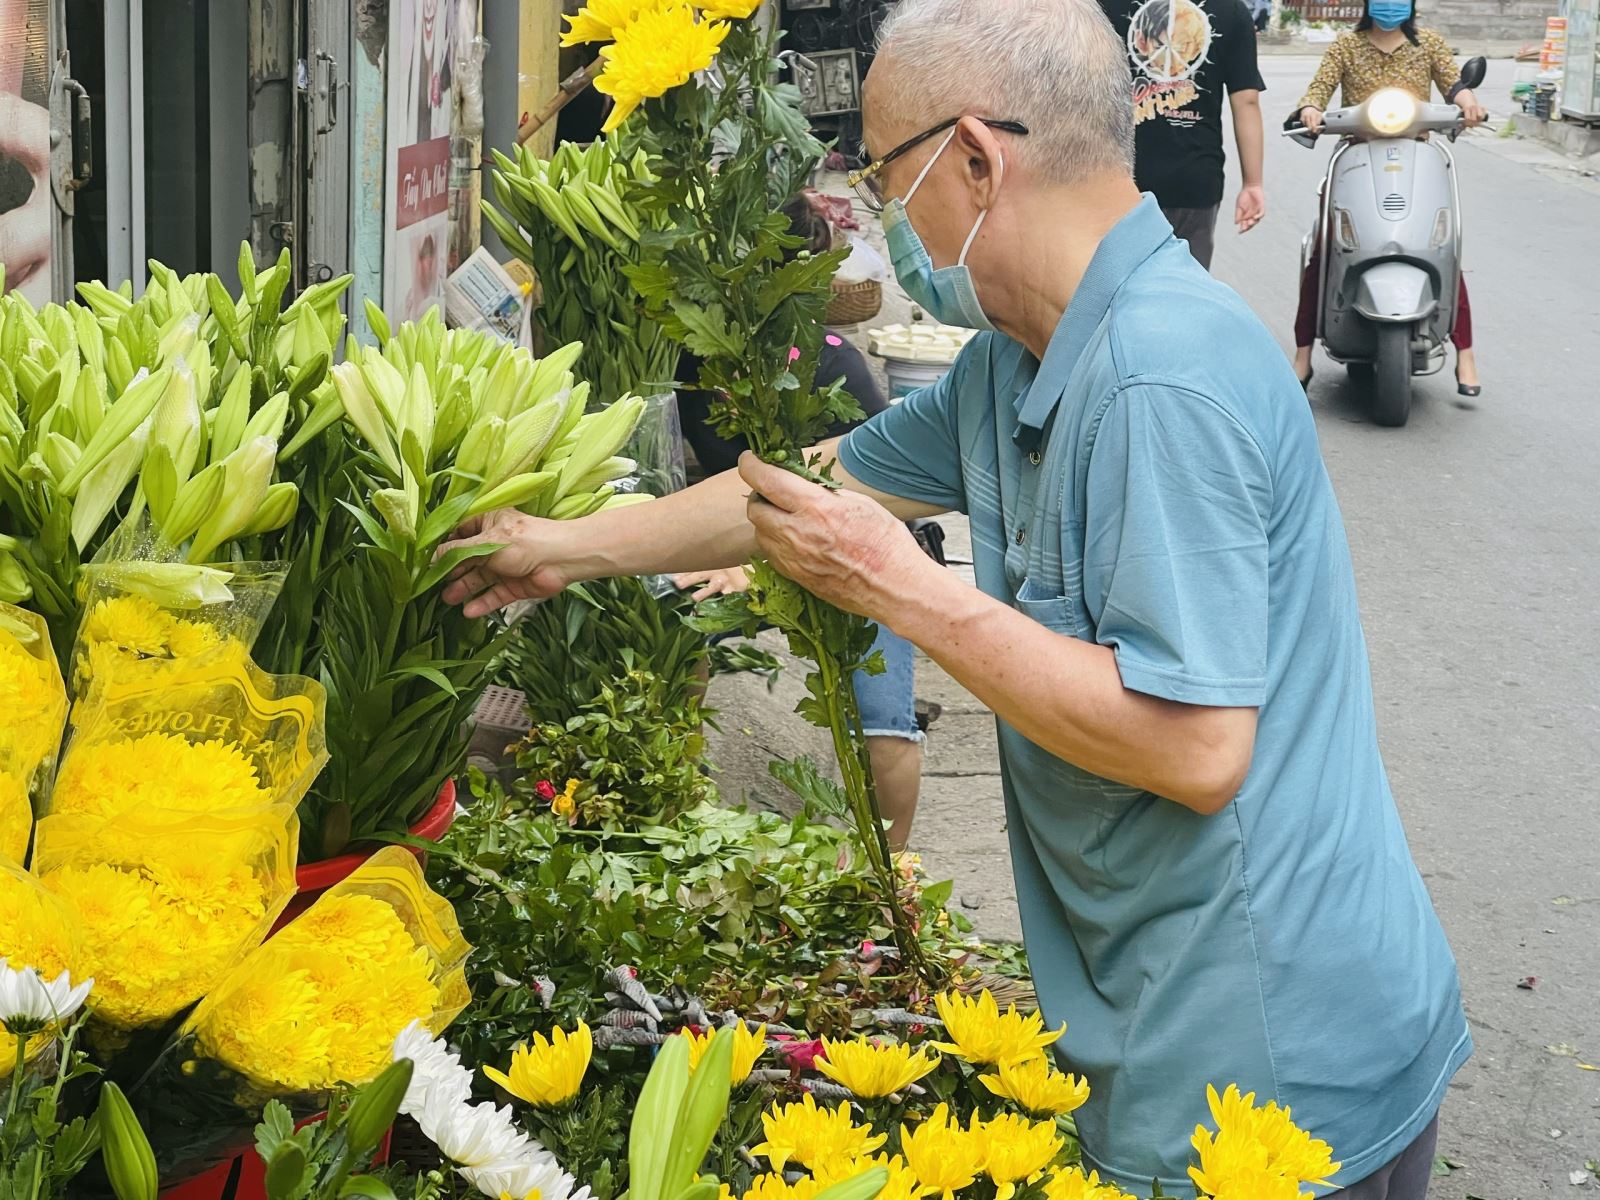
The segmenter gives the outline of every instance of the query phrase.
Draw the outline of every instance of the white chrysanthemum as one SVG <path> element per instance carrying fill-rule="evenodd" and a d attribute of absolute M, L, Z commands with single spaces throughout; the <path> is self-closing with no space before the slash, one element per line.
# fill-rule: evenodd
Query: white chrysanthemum
<path fill-rule="evenodd" d="M 529 1139 L 522 1155 L 480 1167 L 463 1169 L 460 1173 L 483 1194 L 497 1198 L 508 1196 L 520 1198 L 536 1196 L 543 1200 L 591 1200 L 588 1187 L 575 1190 L 575 1180 L 563 1171 L 555 1160 L 541 1145 Z"/>
<path fill-rule="evenodd" d="M 469 1101 L 472 1089 L 472 1073 L 461 1065 L 459 1056 L 450 1052 L 443 1039 L 435 1039 L 421 1022 L 414 1021 L 401 1032 L 394 1043 L 393 1056 L 395 1060 L 410 1059 L 413 1064 L 413 1075 L 400 1111 L 408 1116 L 419 1118 L 433 1096 L 464 1107 Z"/>
<path fill-rule="evenodd" d="M 12 1035 L 28 1035 L 66 1021 L 82 1006 L 93 985 L 92 977 L 74 988 L 67 972 L 63 971 L 52 981 L 46 982 L 33 967 L 14 969 L 8 967 L 6 959 L 0 957 L 0 1021 Z"/>
<path fill-rule="evenodd" d="M 511 1160 L 520 1153 L 527 1138 L 513 1125 L 510 1108 L 496 1108 L 491 1102 L 465 1106 L 447 1095 L 431 1094 L 422 1112 L 415 1117 L 424 1134 L 435 1144 L 444 1158 L 461 1168 L 474 1168 Z"/>

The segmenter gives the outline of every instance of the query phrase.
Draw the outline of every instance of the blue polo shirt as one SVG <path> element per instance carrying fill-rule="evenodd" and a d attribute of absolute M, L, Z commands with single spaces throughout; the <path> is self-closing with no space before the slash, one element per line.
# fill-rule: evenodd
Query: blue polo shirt
<path fill-rule="evenodd" d="M 1112 647 L 1125 688 L 1182 703 L 1260 709 L 1252 766 L 1236 800 L 1214 817 L 1080 770 L 999 724 L 1009 834 L 1027 950 L 1046 1018 L 1069 1027 L 1058 1048 L 1063 1067 L 1087 1075 L 1093 1094 L 1078 1118 L 1087 1163 L 1142 1195 L 1156 1176 L 1167 1191 L 1189 1196 L 1190 1134 L 1208 1119 L 1205 1084 L 1233 1084 L 1291 1107 L 1297 1122 L 1332 1144 L 1345 1187 L 1380 1169 L 1423 1132 L 1471 1048 L 1453 957 L 1410 854 L 1380 756 L 1369 670 L 1345 532 L 1304 397 L 1278 345 L 1240 299 L 1202 271 L 1147 196 L 1104 240 L 1040 362 L 1003 335 L 974 338 L 942 384 L 914 394 L 848 436 L 839 454 L 846 470 L 875 489 L 970 514 L 978 586 L 1059 634 Z"/>

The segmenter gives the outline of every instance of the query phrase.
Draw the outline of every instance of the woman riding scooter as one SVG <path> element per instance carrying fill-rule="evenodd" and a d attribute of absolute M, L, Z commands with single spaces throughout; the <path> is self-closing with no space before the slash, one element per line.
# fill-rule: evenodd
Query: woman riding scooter
<path fill-rule="evenodd" d="M 1367 0 L 1366 12 L 1354 31 L 1341 36 L 1326 52 L 1300 107 L 1300 122 L 1313 133 L 1321 132 L 1323 112 L 1338 89 L 1344 106 L 1360 104 L 1383 87 L 1404 88 L 1426 104 L 1432 84 L 1447 98 L 1461 75 L 1445 39 L 1433 30 L 1416 28 L 1413 0 Z M 1316 249 L 1303 275 L 1295 327 L 1295 369 L 1305 387 L 1313 375 L 1312 348 L 1317 332 L 1320 237 L 1313 239 Z M 1478 396 L 1481 392 L 1473 353 L 1470 311 L 1464 274 L 1460 284 L 1456 322 L 1452 338 L 1457 350 L 1456 378 L 1461 396 Z M 1469 89 L 1455 93 L 1452 102 L 1462 109 L 1467 126 L 1479 125 L 1488 116 Z"/>

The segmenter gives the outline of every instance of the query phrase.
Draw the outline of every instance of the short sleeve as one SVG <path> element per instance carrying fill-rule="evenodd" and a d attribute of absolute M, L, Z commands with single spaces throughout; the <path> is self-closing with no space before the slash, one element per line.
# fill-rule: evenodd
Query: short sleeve
<path fill-rule="evenodd" d="M 1221 0 L 1222 4 L 1230 4 L 1229 41 L 1231 45 L 1227 65 L 1226 86 L 1229 93 L 1267 90 L 1259 68 L 1257 43 L 1250 11 L 1242 0 Z"/>
<path fill-rule="evenodd" d="M 1447 97 L 1450 89 L 1460 80 L 1460 69 L 1456 62 L 1448 43 L 1442 36 L 1431 30 L 1425 34 L 1429 42 L 1430 71 L 1434 83 L 1442 97 Z"/>
<path fill-rule="evenodd" d="M 883 494 L 937 506 L 948 511 L 966 511 L 959 445 L 957 403 L 959 393 L 977 373 L 971 368 L 973 349 L 971 344 L 939 383 L 914 391 L 849 432 L 839 446 L 839 459 L 852 477 Z"/>
<path fill-rule="evenodd" d="M 1259 707 L 1264 701 L 1268 629 L 1268 527 L 1272 491 L 1270 469 L 1256 440 L 1234 417 L 1209 398 L 1177 386 L 1138 384 L 1119 392 L 1108 404 L 1090 452 L 1085 501 L 1084 601 L 1095 624 L 1097 641 L 1114 649 L 1124 686 L 1134 691 L 1189 704 L 1223 707 Z"/>

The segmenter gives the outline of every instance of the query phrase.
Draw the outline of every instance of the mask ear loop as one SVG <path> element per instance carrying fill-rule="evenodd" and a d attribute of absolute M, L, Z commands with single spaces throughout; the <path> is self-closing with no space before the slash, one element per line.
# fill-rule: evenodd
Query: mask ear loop
<path fill-rule="evenodd" d="M 901 200 L 902 206 L 908 205 L 914 195 L 955 136 L 957 130 L 953 127 L 935 153 L 930 159 L 916 178 L 911 188 Z"/>
<path fill-rule="evenodd" d="M 964 243 L 956 265 L 960 266 L 964 265 L 969 251 L 975 240 L 984 222 L 989 210 L 985 209 L 981 211 L 978 218 Z M 996 186 L 1003 182 L 1004 161 L 1002 152 L 999 156 L 999 179 Z"/>

